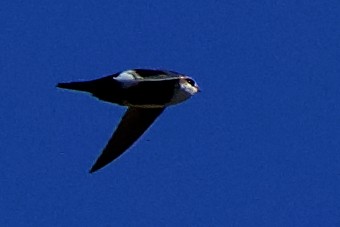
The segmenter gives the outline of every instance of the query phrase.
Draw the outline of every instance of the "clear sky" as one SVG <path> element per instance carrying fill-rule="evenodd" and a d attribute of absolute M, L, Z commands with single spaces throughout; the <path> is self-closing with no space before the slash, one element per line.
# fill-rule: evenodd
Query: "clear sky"
<path fill-rule="evenodd" d="M 132 1 L 77 1 L 73 0 L 39 1 L 7 1 L 0 3 L 0 98 L 0 141 L 1 145 L 0 180 L 0 221 L 2 226 L 326 226 L 340 226 L 340 46 L 340 1 L 202 1 Z M 55 85 L 60 82 L 94 79 L 130 68 L 157 68 L 173 70 L 192 76 L 204 91 L 184 103 L 167 109 L 133 147 L 113 163 L 92 175 L 87 173 L 108 140 L 124 112 L 124 108 L 99 101 L 89 95 L 57 89 Z"/>

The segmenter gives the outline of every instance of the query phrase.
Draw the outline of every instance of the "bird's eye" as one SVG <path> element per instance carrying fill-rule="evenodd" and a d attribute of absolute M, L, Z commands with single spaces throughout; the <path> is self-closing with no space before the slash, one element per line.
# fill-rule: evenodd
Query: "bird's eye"
<path fill-rule="evenodd" d="M 186 80 L 190 85 L 195 86 L 195 81 L 191 79 L 187 78 Z"/>

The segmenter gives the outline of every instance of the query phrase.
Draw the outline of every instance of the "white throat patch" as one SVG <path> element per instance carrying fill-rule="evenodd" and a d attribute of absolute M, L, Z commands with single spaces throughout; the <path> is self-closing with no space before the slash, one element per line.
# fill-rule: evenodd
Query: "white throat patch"
<path fill-rule="evenodd" d="M 196 87 L 187 82 L 185 78 L 184 77 L 179 79 L 179 86 L 175 91 L 174 95 L 169 104 L 176 104 L 182 102 L 186 100 L 198 92 L 198 87 Z"/>

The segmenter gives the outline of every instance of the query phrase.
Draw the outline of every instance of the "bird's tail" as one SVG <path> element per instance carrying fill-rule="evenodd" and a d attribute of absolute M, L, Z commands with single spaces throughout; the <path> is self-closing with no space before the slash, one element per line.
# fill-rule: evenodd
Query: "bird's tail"
<path fill-rule="evenodd" d="M 112 102 L 115 103 L 120 104 L 121 98 L 120 91 L 121 93 L 121 86 L 119 81 L 113 80 L 111 76 L 107 76 L 109 77 L 106 77 L 90 81 L 71 82 L 65 83 L 58 83 L 57 86 L 59 88 L 79 91 L 91 93 L 94 96 L 104 101 Z"/>
<path fill-rule="evenodd" d="M 74 90 L 88 92 L 93 92 L 94 86 L 94 84 L 93 83 L 85 82 L 71 82 L 69 83 L 58 83 L 57 86 L 59 88 Z"/>

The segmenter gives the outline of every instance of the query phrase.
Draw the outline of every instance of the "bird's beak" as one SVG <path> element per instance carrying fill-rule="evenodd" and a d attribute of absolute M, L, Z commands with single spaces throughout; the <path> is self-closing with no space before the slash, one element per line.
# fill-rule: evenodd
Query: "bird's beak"
<path fill-rule="evenodd" d="M 195 86 L 197 90 L 197 92 L 201 92 L 201 90 L 199 86 Z"/>

